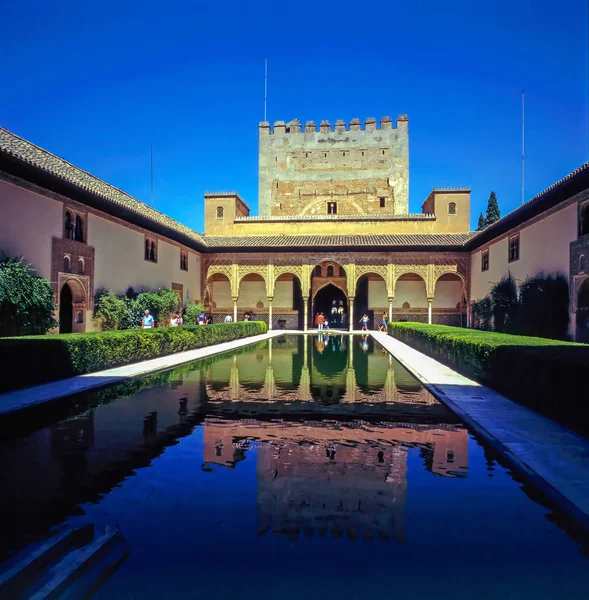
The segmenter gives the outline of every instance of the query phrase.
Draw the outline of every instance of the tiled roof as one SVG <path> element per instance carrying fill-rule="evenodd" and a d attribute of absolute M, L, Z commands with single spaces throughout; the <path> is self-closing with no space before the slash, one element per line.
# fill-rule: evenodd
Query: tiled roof
<path fill-rule="evenodd" d="M 576 186 L 585 189 L 587 184 L 582 181 L 589 173 L 589 162 L 586 162 L 576 169 L 498 220 L 481 231 L 476 231 L 468 241 L 468 250 L 472 249 L 486 242 L 531 218 L 535 214 L 539 214 L 558 204 L 569 197 L 573 196 L 578 192 L 569 188 Z"/>
<path fill-rule="evenodd" d="M 435 214 L 420 213 L 415 214 L 397 215 L 374 214 L 352 215 L 335 215 L 331 214 L 321 215 L 304 215 L 282 216 L 262 216 L 240 217 L 235 218 L 235 222 L 282 222 L 311 221 L 395 221 L 436 220 Z"/>
<path fill-rule="evenodd" d="M 289 247 L 293 248 L 310 247 L 436 247 L 444 246 L 460 247 L 473 236 L 472 232 L 462 234 L 394 234 L 364 235 L 360 234 L 350 235 L 299 235 L 289 236 L 285 235 L 273 236 L 205 236 L 205 242 L 209 248 L 260 248 Z"/>
<path fill-rule="evenodd" d="M 94 194 L 113 204 L 129 210 L 173 231 L 202 244 L 204 240 L 200 234 L 138 200 L 125 192 L 103 181 L 63 159 L 0 127 L 0 151 L 42 170 L 67 182 L 81 189 Z"/>

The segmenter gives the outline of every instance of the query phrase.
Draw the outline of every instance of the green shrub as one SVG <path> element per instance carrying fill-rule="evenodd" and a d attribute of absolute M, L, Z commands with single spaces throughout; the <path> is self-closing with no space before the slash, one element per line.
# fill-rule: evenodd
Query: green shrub
<path fill-rule="evenodd" d="M 201 304 L 188 304 L 185 309 L 184 314 L 184 325 L 198 325 L 198 315 L 204 310 L 204 306 Z"/>
<path fill-rule="evenodd" d="M 5 257 L 0 260 L 0 336 L 41 335 L 57 325 L 53 317 L 54 306 L 52 299 L 52 291 L 50 282 L 34 275 L 31 267 L 20 258 L 9 258 Z"/>
<path fill-rule="evenodd" d="M 115 330 L 122 329 L 121 324 L 128 314 L 128 308 L 125 299 L 117 297 L 113 292 L 102 288 L 96 291 L 95 296 L 93 319 L 98 326 L 104 331 Z"/>
<path fill-rule="evenodd" d="M 495 331 L 513 333 L 516 327 L 518 308 L 518 297 L 516 284 L 510 274 L 503 278 L 492 287 L 490 294 L 492 300 L 493 322 Z"/>
<path fill-rule="evenodd" d="M 236 323 L 201 326 L 165 327 L 146 330 L 112 331 L 77 334 L 59 334 L 36 337 L 0 338 L 0 363 L 3 367 L 3 376 L 0 380 L 0 392 L 105 369 L 255 335 L 267 332 L 266 324 L 262 322 L 240 322 Z"/>
<path fill-rule="evenodd" d="M 412 347 L 515 400 L 541 412 L 554 419 L 583 432 L 589 431 L 589 398 L 586 392 L 586 380 L 589 361 L 589 345 L 566 342 L 535 337 L 521 336 L 445 326 L 414 323 L 394 323 L 389 325 L 389 334 Z"/>

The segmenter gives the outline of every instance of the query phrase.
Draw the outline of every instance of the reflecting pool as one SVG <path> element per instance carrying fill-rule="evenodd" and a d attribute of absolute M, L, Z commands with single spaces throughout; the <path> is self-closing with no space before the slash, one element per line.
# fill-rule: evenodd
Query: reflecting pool
<path fill-rule="evenodd" d="M 496 459 L 449 410 L 437 401 L 392 357 L 369 337 L 332 334 L 325 336 L 286 336 L 145 378 L 77 397 L 10 429 L 10 438 L 0 443 L 0 467 L 3 481 L 0 552 L 3 560 L 22 547 L 66 526 L 118 524 L 129 548 L 129 557 L 96 594 L 97 598 L 205 597 L 210 598 L 368 598 L 373 597 L 474 599 L 588 598 L 587 551 L 559 527 L 559 514 L 529 498 L 535 494 Z"/>

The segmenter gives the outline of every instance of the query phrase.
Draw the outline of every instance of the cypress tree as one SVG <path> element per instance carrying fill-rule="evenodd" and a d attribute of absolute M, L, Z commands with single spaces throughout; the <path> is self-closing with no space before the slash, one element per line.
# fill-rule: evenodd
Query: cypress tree
<path fill-rule="evenodd" d="M 490 225 L 500 219 L 500 211 L 496 195 L 494 191 L 492 191 L 489 198 L 486 211 L 486 219 L 485 217 L 486 226 Z"/>
<path fill-rule="evenodd" d="M 486 226 L 486 222 L 482 212 L 481 212 L 479 216 L 478 221 L 477 231 L 482 231 Z"/>

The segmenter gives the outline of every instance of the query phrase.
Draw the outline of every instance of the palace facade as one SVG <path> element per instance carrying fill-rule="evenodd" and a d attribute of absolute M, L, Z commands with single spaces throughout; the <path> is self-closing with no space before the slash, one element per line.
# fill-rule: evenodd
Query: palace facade
<path fill-rule="evenodd" d="M 434 188 L 418 213 L 409 213 L 408 118 L 401 114 L 394 123 L 390 117 L 334 124 L 292 121 L 259 124 L 259 216 L 250 216 L 250 209 L 235 191 L 205 193 L 205 232 L 198 233 L 88 173 L 0 127 L 0 250 L 11 257 L 23 255 L 39 274 L 52 282 L 61 332 L 94 330 L 92 319 L 94 292 L 103 287 L 123 295 L 130 286 L 136 291 L 165 287 L 175 289 L 182 305 L 201 301 L 217 322 L 229 314 L 238 319 L 248 310 L 274 328 L 310 329 L 315 313 L 338 313 L 336 325 L 355 330 L 364 312 L 376 321 L 384 311 L 390 319 L 469 326 L 471 302 L 485 296 L 494 283 L 509 273 L 519 281 L 542 272 L 565 275 L 570 285 L 570 336 L 585 340 L 589 318 L 589 287 L 586 257 L 589 252 L 589 162 L 481 232 L 470 232 L 470 190 L 466 188 Z"/>

